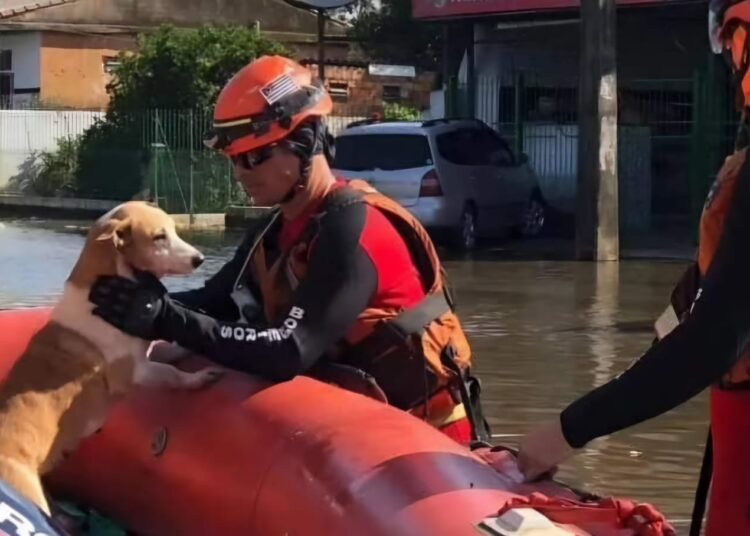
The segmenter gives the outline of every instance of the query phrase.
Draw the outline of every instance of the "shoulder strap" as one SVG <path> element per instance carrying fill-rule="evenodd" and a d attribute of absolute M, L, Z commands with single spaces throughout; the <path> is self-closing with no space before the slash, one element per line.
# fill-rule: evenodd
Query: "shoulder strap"
<path fill-rule="evenodd" d="M 429 294 L 443 294 L 445 283 L 444 274 L 436 252 L 427 232 L 413 215 L 395 202 L 376 193 L 365 195 L 364 200 L 385 215 L 403 239 L 412 256 L 413 260 L 427 287 Z"/>
<path fill-rule="evenodd" d="M 336 210 L 358 203 L 364 202 L 364 197 L 363 193 L 357 189 L 353 188 L 347 184 L 347 185 L 335 189 L 329 193 L 319 212 L 321 214 L 331 210 Z"/>
<path fill-rule="evenodd" d="M 232 288 L 236 288 L 241 282 L 246 273 L 250 259 L 251 259 L 268 232 L 278 220 L 280 214 L 280 210 L 274 210 L 270 215 L 263 219 L 261 224 L 258 227 L 258 232 L 248 234 L 253 237 L 248 240 L 251 244 L 242 267 L 238 273 Z"/>
<path fill-rule="evenodd" d="M 311 217 L 309 222 L 300 236 L 300 241 L 311 241 L 315 235 L 319 232 L 321 220 L 328 214 L 354 204 L 363 202 L 362 194 L 345 186 L 336 189 L 330 192 L 316 213 Z"/>
<path fill-rule="evenodd" d="M 424 300 L 407 312 L 413 313 L 410 317 L 406 312 L 399 316 L 399 320 L 406 315 L 403 325 L 405 333 L 413 333 L 445 312 L 454 309 L 454 302 L 447 285 L 446 275 L 437 258 L 437 254 L 432 245 L 426 231 L 415 217 L 395 201 L 381 194 L 365 181 L 358 179 L 350 180 L 347 185 L 332 191 L 318 213 L 312 219 L 308 232 L 314 232 L 322 217 L 330 211 L 340 209 L 358 203 L 365 203 L 375 208 L 385 215 L 405 242 L 413 258 L 419 272 L 432 290 Z M 427 321 L 422 322 L 427 316 L 431 316 Z M 418 329 L 411 329 L 415 324 Z"/>

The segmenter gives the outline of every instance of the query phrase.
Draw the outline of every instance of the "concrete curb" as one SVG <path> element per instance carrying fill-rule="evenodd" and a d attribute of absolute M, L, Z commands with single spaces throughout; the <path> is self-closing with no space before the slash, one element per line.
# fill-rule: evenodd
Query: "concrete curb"
<path fill-rule="evenodd" d="M 0 216 L 75 219 L 96 219 L 121 203 L 123 201 L 72 198 L 30 196 L 5 193 L 0 193 Z M 263 218 L 271 211 L 271 207 L 230 206 L 225 213 L 181 214 L 171 214 L 178 228 L 182 229 L 205 230 L 222 230 L 226 228 L 246 228 L 253 223 Z"/>

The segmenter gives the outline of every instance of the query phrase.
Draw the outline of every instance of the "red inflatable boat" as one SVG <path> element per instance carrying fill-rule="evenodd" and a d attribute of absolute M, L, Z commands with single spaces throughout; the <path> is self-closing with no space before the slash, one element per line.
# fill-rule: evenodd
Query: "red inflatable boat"
<path fill-rule="evenodd" d="M 532 485 L 521 484 L 512 454 L 501 449 L 469 451 L 414 417 L 379 402 L 306 377 L 274 385 L 240 373 L 231 373 L 207 390 L 192 392 L 139 389 L 114 409 L 102 430 L 88 439 L 45 482 L 54 493 L 84 503 L 119 521 L 136 535 L 429 535 L 524 534 L 523 528 L 539 527 L 535 535 L 672 535 L 671 528 L 653 508 L 624 501 L 585 498 L 552 480 Z M 0 379 L 4 377 L 29 340 L 49 317 L 46 308 L 0 312 Z M 206 364 L 196 357 L 181 365 L 192 369 Z"/>

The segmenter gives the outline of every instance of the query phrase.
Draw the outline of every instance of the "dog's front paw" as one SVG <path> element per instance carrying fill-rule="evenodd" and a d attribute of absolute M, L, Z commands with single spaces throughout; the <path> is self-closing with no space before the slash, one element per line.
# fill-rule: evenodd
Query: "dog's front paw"
<path fill-rule="evenodd" d="M 149 360 L 159 363 L 174 364 L 184 359 L 192 354 L 192 352 L 175 344 L 161 341 L 156 341 L 151 344 L 147 354 Z"/>
<path fill-rule="evenodd" d="M 212 367 L 211 367 L 192 373 L 186 373 L 184 387 L 190 389 L 198 389 L 203 388 L 215 383 L 223 377 L 225 373 L 223 369 Z"/>

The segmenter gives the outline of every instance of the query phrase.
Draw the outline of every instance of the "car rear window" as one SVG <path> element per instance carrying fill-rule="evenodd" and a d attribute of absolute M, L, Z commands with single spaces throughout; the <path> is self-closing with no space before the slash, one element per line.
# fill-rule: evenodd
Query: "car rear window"
<path fill-rule="evenodd" d="M 514 157 L 505 140 L 487 128 L 459 128 L 459 129 L 438 135 L 436 139 L 437 150 L 441 157 L 454 164 L 464 166 L 483 166 L 490 165 L 509 166 L 514 164 Z"/>
<path fill-rule="evenodd" d="M 397 170 L 431 166 L 433 162 L 427 136 L 418 134 L 364 134 L 343 136 L 336 138 L 334 167 L 343 170 L 361 171 L 377 169 L 386 170 Z"/>

